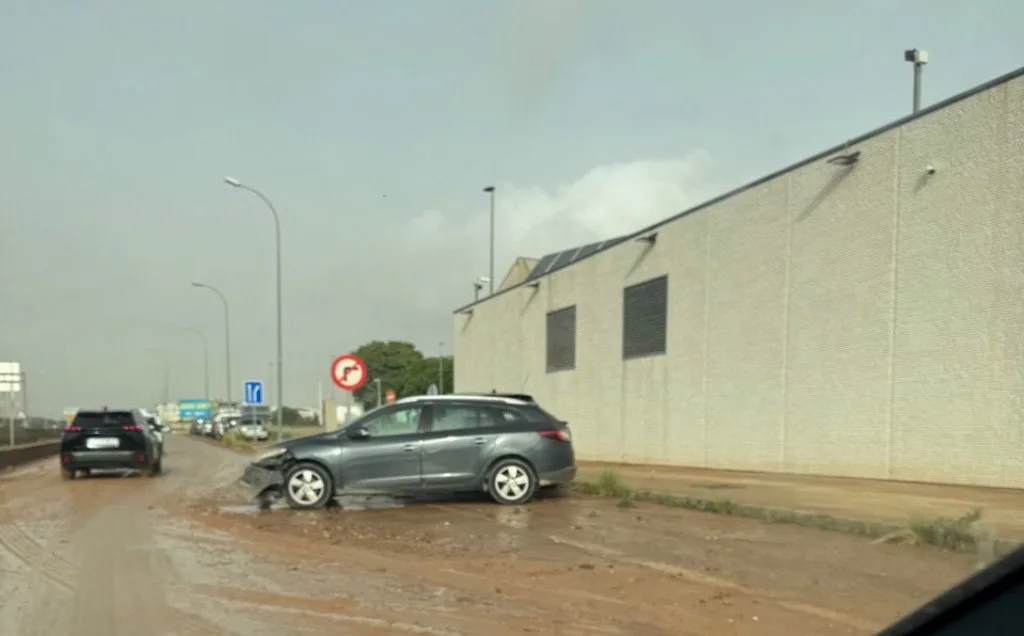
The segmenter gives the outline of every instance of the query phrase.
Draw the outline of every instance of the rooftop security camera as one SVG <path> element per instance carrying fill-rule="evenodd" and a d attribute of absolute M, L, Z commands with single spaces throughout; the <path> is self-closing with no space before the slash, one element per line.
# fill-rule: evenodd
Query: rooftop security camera
<path fill-rule="evenodd" d="M 916 49 L 911 49 L 909 50 L 905 50 L 905 61 L 920 65 L 928 64 L 929 58 L 927 51 Z"/>
<path fill-rule="evenodd" d="M 930 164 L 926 166 L 926 170 L 927 174 L 932 175 L 936 173 L 937 172 L 937 168 L 933 165 Z"/>
<path fill-rule="evenodd" d="M 479 284 L 485 284 L 490 282 L 490 278 L 485 276 L 482 276 L 478 278 L 476 282 Z"/>

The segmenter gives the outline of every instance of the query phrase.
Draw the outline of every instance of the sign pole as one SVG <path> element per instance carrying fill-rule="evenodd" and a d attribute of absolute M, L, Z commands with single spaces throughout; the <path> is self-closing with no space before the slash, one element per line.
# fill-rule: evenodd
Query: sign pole
<path fill-rule="evenodd" d="M 345 421 L 346 425 L 350 421 L 354 404 L 354 392 L 363 387 L 368 379 L 368 370 L 364 361 L 354 354 L 345 354 L 333 360 L 330 370 L 332 380 L 335 385 L 348 393 Z"/>
<path fill-rule="evenodd" d="M 15 444 L 15 404 L 13 391 L 8 391 L 8 405 L 9 435 L 9 444 L 12 448 Z M 11 384 L 9 388 L 13 388 L 13 384 Z"/>
<path fill-rule="evenodd" d="M 24 422 L 26 427 L 31 427 L 31 422 L 29 408 L 29 403 L 27 391 L 27 374 L 23 371 L 21 374 L 21 387 L 22 407 L 25 417 Z"/>

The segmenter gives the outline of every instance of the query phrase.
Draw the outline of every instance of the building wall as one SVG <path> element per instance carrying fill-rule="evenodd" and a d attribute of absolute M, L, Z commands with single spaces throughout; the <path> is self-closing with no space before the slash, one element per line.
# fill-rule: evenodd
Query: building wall
<path fill-rule="evenodd" d="M 537 289 L 524 286 L 493 296 L 454 316 L 455 382 L 457 391 L 515 390 L 534 394 L 548 410 L 569 421 L 582 459 L 1002 486 L 1024 487 L 1024 79 L 1019 77 L 854 144 L 861 159 L 852 169 L 817 160 L 659 227 L 654 246 L 630 240 L 541 278 Z M 622 287 L 668 273 L 668 350 L 665 355 L 622 361 Z M 576 370 L 545 373 L 545 314 L 574 303 L 577 308 Z"/>

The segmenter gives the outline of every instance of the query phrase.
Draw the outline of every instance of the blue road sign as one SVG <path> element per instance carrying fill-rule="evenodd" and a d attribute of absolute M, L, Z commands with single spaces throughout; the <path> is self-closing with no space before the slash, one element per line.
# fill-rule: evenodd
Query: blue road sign
<path fill-rule="evenodd" d="M 263 400 L 263 383 L 259 381 L 246 381 L 244 387 L 244 400 L 245 404 L 254 405 L 262 404 Z"/>
<path fill-rule="evenodd" d="M 212 405 L 210 401 L 206 400 L 182 400 L 178 402 L 179 416 L 181 420 L 211 419 L 213 415 Z"/>

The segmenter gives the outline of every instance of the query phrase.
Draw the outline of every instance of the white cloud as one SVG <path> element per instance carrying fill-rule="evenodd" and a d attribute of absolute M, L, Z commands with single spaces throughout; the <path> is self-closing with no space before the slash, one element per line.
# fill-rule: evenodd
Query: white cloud
<path fill-rule="evenodd" d="M 495 283 L 499 283 L 517 256 L 541 257 L 545 254 L 634 232 L 712 197 L 722 191 L 712 174 L 710 157 L 704 152 L 694 152 L 677 159 L 645 160 L 596 167 L 572 182 L 552 188 L 499 183 L 497 187 Z M 416 216 L 394 236 L 398 257 L 383 259 L 375 269 L 376 290 L 371 305 L 392 325 L 397 333 L 421 332 L 429 323 L 472 300 L 472 280 L 488 273 L 488 244 L 489 226 L 485 197 L 481 195 L 480 206 L 472 211 L 460 210 L 449 213 L 431 209 Z"/>
<path fill-rule="evenodd" d="M 711 175 L 711 160 L 705 152 L 694 152 L 680 159 L 646 160 L 602 166 L 593 169 L 575 181 L 552 189 L 505 184 L 498 186 L 496 202 L 497 272 L 501 276 L 516 256 L 540 257 L 544 254 L 629 233 L 661 220 L 713 196 L 718 191 Z M 418 215 L 407 228 L 407 246 L 419 245 L 436 254 L 447 253 L 453 255 L 460 252 L 477 259 L 476 269 L 483 273 L 487 255 L 488 217 L 483 212 L 467 222 L 462 215 L 449 217 L 434 209 Z M 474 276 L 463 274 L 468 280 Z"/>

